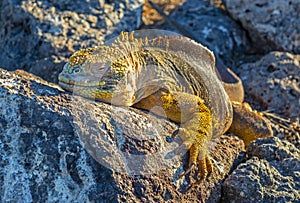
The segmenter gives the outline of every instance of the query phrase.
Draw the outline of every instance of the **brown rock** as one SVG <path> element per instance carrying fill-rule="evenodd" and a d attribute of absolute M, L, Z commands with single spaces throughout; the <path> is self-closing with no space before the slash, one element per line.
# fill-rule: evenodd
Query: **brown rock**
<path fill-rule="evenodd" d="M 223 202 L 243 202 L 247 203 L 254 202 L 298 202 L 300 198 L 300 180 L 299 176 L 300 168 L 300 151 L 293 145 L 285 141 L 281 141 L 275 137 L 268 137 L 270 138 L 257 140 L 251 144 L 247 151 L 251 158 L 244 163 L 240 164 L 234 172 L 228 177 L 224 183 L 223 192 Z"/>
<path fill-rule="evenodd" d="M 245 87 L 245 91 L 249 97 L 253 97 L 253 99 L 260 102 L 260 106 L 263 106 L 267 110 L 284 116 L 290 118 L 299 118 L 300 112 L 300 55 L 295 55 L 283 52 L 273 52 L 265 56 L 255 63 L 243 64 L 238 70 L 240 76 Z"/>

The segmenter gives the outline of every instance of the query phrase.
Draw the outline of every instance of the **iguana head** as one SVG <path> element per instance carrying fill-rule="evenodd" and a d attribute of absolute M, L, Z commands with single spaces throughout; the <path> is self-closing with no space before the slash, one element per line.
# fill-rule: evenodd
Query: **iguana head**
<path fill-rule="evenodd" d="M 134 98 L 133 97 L 135 86 L 135 78 L 136 71 L 133 70 L 137 68 L 139 62 L 134 55 L 134 49 L 138 47 L 139 42 L 127 33 L 121 33 L 120 37 L 110 46 L 105 45 L 97 47 L 79 50 L 73 54 L 65 65 L 59 76 L 59 83 L 65 90 L 72 91 L 76 94 L 86 97 L 111 103 L 118 105 L 131 105 Z"/>

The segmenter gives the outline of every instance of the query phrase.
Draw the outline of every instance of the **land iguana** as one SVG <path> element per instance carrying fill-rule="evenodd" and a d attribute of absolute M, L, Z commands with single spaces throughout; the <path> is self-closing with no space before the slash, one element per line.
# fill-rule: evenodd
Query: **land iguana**
<path fill-rule="evenodd" d="M 243 91 L 240 79 L 229 69 L 215 68 L 215 58 L 212 52 L 205 47 L 186 37 L 175 35 L 166 31 L 149 30 L 128 33 L 123 31 L 118 38 L 109 45 L 104 45 L 92 48 L 82 49 L 74 53 L 64 67 L 59 76 L 59 85 L 69 92 L 76 88 L 76 94 L 89 98 L 120 106 L 131 106 L 150 111 L 155 114 L 165 117 L 181 125 L 175 133 L 183 140 L 183 144 L 189 151 L 190 156 L 189 167 L 182 176 L 188 174 L 193 167 L 198 166 L 200 180 L 204 179 L 213 171 L 213 165 L 209 156 L 208 142 L 229 130 L 243 139 L 246 145 L 255 139 L 272 135 L 272 130 L 268 121 L 261 113 L 252 110 L 248 104 L 243 102 Z M 162 108 L 152 108 L 158 105 Z"/>

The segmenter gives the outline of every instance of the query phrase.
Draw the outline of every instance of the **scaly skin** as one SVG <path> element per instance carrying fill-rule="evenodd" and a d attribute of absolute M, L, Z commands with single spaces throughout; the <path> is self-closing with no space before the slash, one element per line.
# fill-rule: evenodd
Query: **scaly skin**
<path fill-rule="evenodd" d="M 252 110 L 249 104 L 243 102 L 244 98 L 244 91 L 243 87 L 242 82 L 238 76 L 223 64 L 222 60 L 216 55 L 216 65 L 218 76 L 222 80 L 222 84 L 228 95 L 233 103 L 233 121 L 231 126 L 228 131 L 233 133 L 237 135 L 243 139 L 246 146 L 250 144 L 251 141 L 258 138 L 272 136 L 273 134 L 270 121 L 265 117 L 263 113 L 258 112 Z M 198 37 L 188 30 L 182 25 L 176 21 L 175 21 L 161 10 L 153 1 L 149 1 L 152 7 L 171 25 L 180 33 L 185 36 L 189 37 L 197 42 Z"/>
<path fill-rule="evenodd" d="M 233 111 L 229 98 L 226 93 L 225 89 L 233 89 L 226 87 L 227 83 L 219 81 L 215 67 L 215 60 L 213 54 L 206 48 L 184 37 L 177 36 L 159 37 L 149 40 L 145 38 L 134 39 L 133 32 L 129 34 L 124 32 L 112 45 L 80 50 L 74 53 L 59 76 L 60 85 L 65 89 L 85 97 L 95 99 L 116 105 L 131 106 L 147 110 L 181 124 L 177 134 L 182 138 L 184 146 L 190 150 L 190 157 L 189 168 L 185 174 L 189 172 L 192 167 L 198 165 L 200 172 L 200 179 L 204 179 L 213 171 L 213 166 L 209 157 L 208 144 L 212 138 L 226 132 L 229 128 L 244 139 L 247 144 L 258 137 L 265 137 L 270 135 L 270 131 L 263 131 L 253 123 L 260 121 L 265 128 L 270 129 L 261 114 L 251 110 L 248 106 L 239 102 L 233 102 Z M 205 68 L 203 73 L 198 66 Z M 209 77 L 202 76 L 205 72 Z M 248 119 L 249 115 L 254 119 Z M 152 108 L 158 106 L 163 108 Z M 231 125 L 233 115 L 233 121 Z"/>

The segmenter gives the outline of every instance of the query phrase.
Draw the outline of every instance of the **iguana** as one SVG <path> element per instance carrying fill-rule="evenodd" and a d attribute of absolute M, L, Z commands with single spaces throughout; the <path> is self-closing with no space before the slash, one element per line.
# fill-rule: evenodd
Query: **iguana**
<path fill-rule="evenodd" d="M 64 67 L 59 76 L 59 83 L 65 90 L 72 91 L 82 96 L 117 105 L 134 107 L 151 111 L 156 114 L 167 118 L 181 125 L 176 133 L 182 138 L 184 146 L 189 150 L 190 158 L 189 167 L 183 175 L 187 174 L 193 167 L 198 165 L 201 180 L 206 178 L 213 171 L 213 165 L 209 156 L 208 146 L 210 141 L 228 130 L 242 137 L 246 145 L 256 138 L 265 137 L 272 135 L 272 130 L 268 122 L 261 113 L 252 110 L 248 104 L 241 101 L 244 97 L 234 94 L 244 94 L 240 79 L 228 69 L 224 70 L 215 69 L 215 58 L 212 52 L 205 47 L 186 37 L 174 35 L 163 31 L 150 30 L 128 33 L 123 31 L 118 38 L 109 45 L 104 45 L 92 48 L 82 49 L 74 53 Z M 163 108 L 152 108 L 158 106 Z"/>

